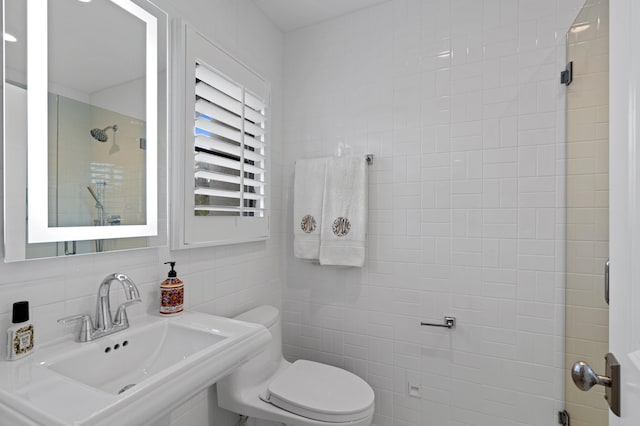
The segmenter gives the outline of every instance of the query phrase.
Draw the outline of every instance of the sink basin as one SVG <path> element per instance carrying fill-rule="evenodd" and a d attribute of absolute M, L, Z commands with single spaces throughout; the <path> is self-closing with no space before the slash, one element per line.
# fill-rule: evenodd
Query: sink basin
<path fill-rule="evenodd" d="M 19 361 L 0 361 L 0 417 L 11 424 L 84 425 L 138 425 L 148 423 L 163 416 L 189 398 L 207 387 L 261 351 L 271 338 L 269 332 L 263 326 L 195 312 L 186 312 L 175 318 L 150 317 L 138 320 L 128 329 L 88 343 L 77 343 L 70 338 L 39 348 L 34 354 Z"/>
<path fill-rule="evenodd" d="M 93 345 L 83 348 L 72 355 L 52 363 L 47 366 L 58 373 L 109 393 L 119 394 L 127 390 L 167 368 L 187 359 L 194 354 L 225 339 L 225 336 L 178 325 L 168 321 L 164 321 L 133 330 L 129 333 L 114 336 L 108 341 L 100 341 Z"/>

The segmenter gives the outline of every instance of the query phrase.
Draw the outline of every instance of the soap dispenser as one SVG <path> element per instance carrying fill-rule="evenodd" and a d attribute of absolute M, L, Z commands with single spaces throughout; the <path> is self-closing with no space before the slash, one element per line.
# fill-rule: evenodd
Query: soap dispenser
<path fill-rule="evenodd" d="M 177 273 L 174 268 L 176 263 L 174 260 L 170 262 L 165 262 L 165 264 L 170 264 L 171 270 L 169 271 L 167 279 L 161 283 L 161 293 L 160 314 L 165 315 L 176 315 L 183 312 L 184 300 L 184 282 L 177 277 Z"/>
<path fill-rule="evenodd" d="M 7 360 L 17 360 L 33 352 L 34 348 L 34 328 L 33 323 L 29 321 L 29 301 L 20 301 L 13 304 L 12 323 L 7 332 Z"/>

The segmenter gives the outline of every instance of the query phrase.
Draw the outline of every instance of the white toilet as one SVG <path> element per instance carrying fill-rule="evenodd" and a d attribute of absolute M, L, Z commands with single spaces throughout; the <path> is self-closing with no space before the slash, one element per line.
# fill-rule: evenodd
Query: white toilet
<path fill-rule="evenodd" d="M 255 419 L 254 424 L 264 425 L 281 424 L 296 426 L 323 425 L 328 426 L 367 426 L 371 425 L 374 409 L 374 393 L 370 386 L 359 377 L 343 369 L 315 362 L 300 360 L 290 363 L 282 357 L 282 335 L 279 311 L 275 307 L 264 305 L 237 316 L 235 319 L 264 325 L 272 333 L 272 340 L 266 350 L 240 367 L 217 383 L 218 401 L 220 407 Z"/>

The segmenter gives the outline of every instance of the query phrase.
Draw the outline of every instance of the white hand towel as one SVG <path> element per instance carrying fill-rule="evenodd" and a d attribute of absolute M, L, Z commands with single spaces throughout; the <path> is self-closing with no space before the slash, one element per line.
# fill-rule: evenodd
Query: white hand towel
<path fill-rule="evenodd" d="M 343 157 L 327 159 L 326 175 L 324 189 L 324 198 L 322 214 L 323 219 L 322 224 L 319 261 L 321 265 L 337 265 L 363 267 L 365 259 L 365 254 L 368 208 L 368 181 L 366 161 L 362 158 Z"/>
<path fill-rule="evenodd" d="M 320 245 L 320 229 L 322 222 L 322 210 L 327 158 L 296 160 L 294 183 L 294 254 L 297 258 L 318 260 Z"/>

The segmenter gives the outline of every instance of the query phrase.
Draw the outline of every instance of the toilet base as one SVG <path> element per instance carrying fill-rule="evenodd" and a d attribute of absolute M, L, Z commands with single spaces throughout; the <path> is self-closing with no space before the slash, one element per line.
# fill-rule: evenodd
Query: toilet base
<path fill-rule="evenodd" d="M 254 418 L 249 418 L 247 421 L 246 426 L 285 426 L 285 424 L 283 423 L 266 420 L 262 419 Z"/>

